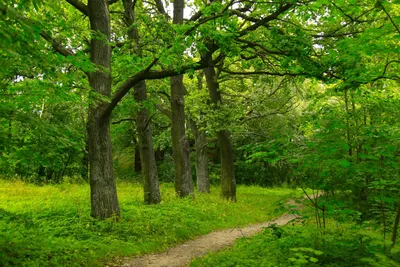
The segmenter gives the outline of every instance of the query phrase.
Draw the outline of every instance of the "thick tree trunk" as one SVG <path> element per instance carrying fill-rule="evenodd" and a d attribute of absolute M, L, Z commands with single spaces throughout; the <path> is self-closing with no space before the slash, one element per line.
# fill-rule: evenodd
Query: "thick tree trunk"
<path fill-rule="evenodd" d="M 229 200 L 236 201 L 236 182 L 234 174 L 234 158 L 232 146 L 231 144 L 229 132 L 226 130 L 222 130 L 217 132 L 217 136 L 220 149 L 221 167 L 221 192 L 222 196 Z"/>
<path fill-rule="evenodd" d="M 171 125 L 172 145 L 175 170 L 175 188 L 177 196 L 184 197 L 190 195 L 194 196 L 193 183 L 190 162 L 190 149 L 189 144 L 186 138 L 185 127 L 184 95 L 183 75 L 179 75 L 170 78 L 171 84 L 171 109 L 172 121 Z M 174 0 L 174 9 L 173 24 L 179 24 L 183 23 L 183 16 L 184 0 Z"/>
<path fill-rule="evenodd" d="M 190 162 L 190 149 L 189 144 L 186 138 L 185 127 L 184 100 L 184 91 L 182 77 L 181 75 L 179 76 L 171 77 L 171 112 L 172 116 L 171 127 L 172 145 L 174 162 L 175 172 L 175 189 L 178 196 L 183 197 L 194 194 L 193 183 Z"/>
<path fill-rule="evenodd" d="M 139 140 L 139 145 L 141 168 L 144 184 L 144 202 L 147 204 L 156 204 L 160 202 L 161 198 L 155 157 L 152 137 L 152 133 L 149 114 L 147 109 L 143 107 L 143 103 L 147 100 L 147 87 L 145 81 L 142 81 L 134 86 L 134 100 L 142 106 L 136 115 L 136 123 Z M 128 38 L 137 43 L 139 42 L 139 34 L 136 27 L 133 26 L 135 22 L 134 3 L 132 0 L 123 0 L 124 8 L 124 15 L 126 24 L 129 29 L 128 32 Z M 136 52 L 140 55 L 141 51 L 140 50 Z"/>
<path fill-rule="evenodd" d="M 225 198 L 229 200 L 236 201 L 236 182 L 234 174 L 234 156 L 229 134 L 228 130 L 221 130 L 217 132 L 218 143 L 220 148 L 221 170 L 221 195 Z M 209 67 L 204 70 L 209 91 L 211 100 L 217 109 L 218 105 L 222 103 L 222 99 L 221 95 L 219 91 L 219 84 L 217 80 L 217 76 L 214 67 Z M 212 59 L 211 55 L 207 55 L 207 59 L 211 64 Z"/>
<path fill-rule="evenodd" d="M 113 216 L 120 217 L 120 212 L 113 169 L 112 152 L 110 132 L 110 116 L 102 116 L 102 111 L 106 104 L 103 100 L 98 99 L 98 95 L 109 97 L 111 93 L 111 49 L 108 43 L 110 38 L 110 22 L 108 4 L 107 0 L 89 0 L 88 2 L 90 25 L 94 36 L 91 41 L 91 60 L 97 70 L 89 74 L 89 82 L 94 92 L 92 101 L 89 107 L 89 111 L 87 129 L 89 142 L 88 147 L 90 167 L 91 209 L 91 215 L 96 218 L 103 219 Z"/>
<path fill-rule="evenodd" d="M 89 147 L 88 151 L 90 168 L 91 207 L 91 215 L 96 218 L 103 219 L 113 216 L 119 216 L 120 212 L 119 208 L 115 180 L 113 171 L 112 150 L 110 132 L 110 118 L 100 119 L 99 117 L 101 110 L 97 107 L 91 104 L 89 108 L 88 129 Z"/>
<path fill-rule="evenodd" d="M 146 108 L 141 108 L 137 113 L 136 118 L 136 122 L 139 140 L 139 147 L 141 163 L 141 167 L 144 184 L 144 202 L 147 204 L 156 204 L 161 201 L 161 197 L 159 187 L 158 175 L 152 137 L 152 133 L 148 111 Z M 147 98 L 146 89 L 146 85 L 143 80 L 134 87 L 134 94 L 135 100 L 139 103 L 143 103 Z"/>

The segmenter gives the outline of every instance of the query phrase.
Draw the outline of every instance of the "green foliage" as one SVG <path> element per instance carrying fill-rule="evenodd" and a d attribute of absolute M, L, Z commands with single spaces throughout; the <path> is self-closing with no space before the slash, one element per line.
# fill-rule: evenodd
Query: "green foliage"
<path fill-rule="evenodd" d="M 255 187 L 238 187 L 239 202 L 235 204 L 220 199 L 218 188 L 213 187 L 211 195 L 198 195 L 195 200 L 187 199 L 176 199 L 172 184 L 163 184 L 161 190 L 163 202 L 159 205 L 143 205 L 143 190 L 140 185 L 132 183 L 119 183 L 118 188 L 122 217 L 117 223 L 112 219 L 104 221 L 95 220 L 89 216 L 89 186 L 73 184 L 45 185 L 40 187 L 25 183 L 0 181 L 0 265 L 5 266 L 101 266 L 114 257 L 130 256 L 163 250 L 173 245 L 217 229 L 240 226 L 251 223 L 268 220 L 278 215 L 274 211 L 276 203 L 296 193 L 291 190 L 280 189 L 268 190 Z"/>
<path fill-rule="evenodd" d="M 266 229 L 260 234 L 254 237 L 247 239 L 244 238 L 237 242 L 233 248 L 216 253 L 210 254 L 201 259 L 197 259 L 191 263 L 191 267 L 210 266 L 219 266 L 223 267 L 240 266 L 258 266 L 262 267 L 283 266 L 391 266 L 398 266 L 400 263 L 399 259 L 392 258 L 397 253 L 397 250 L 392 251 L 392 254 L 387 254 L 384 249 L 384 244 L 378 235 L 372 231 L 358 228 L 343 224 L 331 225 L 331 226 L 323 232 L 317 231 L 313 225 L 291 226 L 280 228 L 272 226 Z"/>

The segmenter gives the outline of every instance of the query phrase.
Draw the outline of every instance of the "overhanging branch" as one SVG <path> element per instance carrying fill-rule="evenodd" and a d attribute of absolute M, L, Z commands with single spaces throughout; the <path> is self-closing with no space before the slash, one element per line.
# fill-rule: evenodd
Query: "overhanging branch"
<path fill-rule="evenodd" d="M 78 10 L 82 13 L 87 16 L 89 16 L 89 9 L 87 5 L 86 5 L 82 2 L 78 0 L 66 0 L 67 2 Z"/>

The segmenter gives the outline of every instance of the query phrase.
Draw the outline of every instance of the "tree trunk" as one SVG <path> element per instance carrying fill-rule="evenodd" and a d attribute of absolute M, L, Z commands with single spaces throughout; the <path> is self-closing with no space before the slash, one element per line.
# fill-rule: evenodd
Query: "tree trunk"
<path fill-rule="evenodd" d="M 82 162 L 81 173 L 82 178 L 86 181 L 87 181 L 89 172 L 89 164 L 88 149 L 89 151 L 88 139 L 86 135 L 85 138 L 85 147 L 82 152 L 83 152 Z"/>
<path fill-rule="evenodd" d="M 220 148 L 221 170 L 221 195 L 225 198 L 229 200 L 236 201 L 236 182 L 234 174 L 234 158 L 233 151 L 230 139 L 229 132 L 223 129 L 217 132 L 218 143 Z M 211 100 L 217 109 L 218 105 L 222 103 L 222 99 L 221 95 L 219 91 L 219 84 L 217 80 L 217 76 L 214 67 L 209 67 L 204 70 L 209 91 Z M 206 58 L 210 63 L 211 66 L 212 57 L 211 55 L 207 55 Z"/>
<path fill-rule="evenodd" d="M 157 169 L 153 144 L 152 136 L 152 132 L 150 124 L 150 119 L 147 108 L 141 108 L 137 113 L 136 118 L 136 122 L 139 140 L 139 147 L 141 163 L 142 174 L 144 183 L 144 202 L 147 204 L 156 204 L 161 201 L 161 197 L 160 193 Z M 139 103 L 143 103 L 147 98 L 146 89 L 146 85 L 144 81 L 143 81 L 134 86 L 134 94 L 135 100 Z"/>
<path fill-rule="evenodd" d="M 136 124 L 138 133 L 141 168 L 144 184 L 144 202 L 147 204 L 158 204 L 161 200 L 157 170 L 152 137 L 152 133 L 149 114 L 147 109 L 143 107 L 143 103 L 147 100 L 147 87 L 145 81 L 142 81 L 134 86 L 134 99 L 141 107 L 136 116 Z M 128 28 L 128 39 L 129 39 L 137 43 L 139 42 L 139 34 L 136 27 L 134 27 L 135 20 L 134 3 L 132 0 L 123 0 L 125 21 Z M 140 50 L 136 52 L 140 55 L 141 51 Z"/>
<path fill-rule="evenodd" d="M 172 145 L 175 170 L 175 191 L 178 196 L 183 197 L 190 195 L 194 196 L 193 182 L 190 161 L 190 149 L 189 144 L 186 138 L 185 127 L 184 95 L 183 75 L 179 75 L 170 78 L 171 84 L 171 109 L 172 121 L 171 125 Z M 184 0 L 174 0 L 174 9 L 173 24 L 179 24 L 183 23 L 183 16 Z"/>
<path fill-rule="evenodd" d="M 196 162 L 197 189 L 199 193 L 210 193 L 210 186 L 209 177 L 208 164 L 207 147 L 206 136 L 204 131 L 198 131 L 195 135 Z"/>
<path fill-rule="evenodd" d="M 397 211 L 393 228 L 391 240 L 392 242 L 392 247 L 394 246 L 397 238 L 398 226 L 399 226 L 400 214 L 400 198 L 398 201 L 398 206 Z"/>
<path fill-rule="evenodd" d="M 111 93 L 111 49 L 108 43 L 110 40 L 110 22 L 108 4 L 107 0 L 89 0 L 88 3 L 90 24 L 93 36 L 91 42 L 91 60 L 97 69 L 89 75 L 89 83 L 93 90 L 92 99 L 89 106 L 88 122 L 87 127 L 89 144 L 88 149 L 89 154 L 90 170 L 91 206 L 91 215 L 96 218 L 103 219 L 113 216 L 120 217 L 120 212 L 113 169 L 111 138 L 110 133 L 110 116 L 102 116 L 102 111 L 106 104 L 103 99 L 98 99 L 98 95 L 109 97 Z"/>
<path fill-rule="evenodd" d="M 89 148 L 88 150 L 90 169 L 91 206 L 91 215 L 96 218 L 103 219 L 113 216 L 119 216 L 120 214 L 115 181 L 113 170 L 112 151 L 110 132 L 110 118 L 100 119 L 99 117 L 101 110 L 97 107 L 91 104 L 89 108 L 88 127 Z"/>
<path fill-rule="evenodd" d="M 203 129 L 202 131 L 191 118 L 189 122 L 193 134 L 195 138 L 196 162 L 196 171 L 197 185 L 197 189 L 199 193 L 210 193 L 210 189 L 209 174 L 208 165 L 207 144 L 206 135 Z M 198 81 L 198 90 L 202 90 L 202 72 Z"/>
<path fill-rule="evenodd" d="M 141 167 L 140 150 L 139 145 L 137 142 L 135 145 L 134 165 L 134 169 L 136 173 L 140 173 L 142 169 Z"/>

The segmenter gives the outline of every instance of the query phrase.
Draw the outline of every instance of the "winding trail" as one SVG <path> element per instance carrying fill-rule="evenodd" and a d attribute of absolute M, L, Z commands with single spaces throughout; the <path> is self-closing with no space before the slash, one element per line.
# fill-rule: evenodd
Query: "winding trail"
<path fill-rule="evenodd" d="M 233 228 L 219 231 L 215 231 L 184 243 L 175 247 L 169 249 L 163 253 L 142 255 L 144 256 L 124 260 L 121 266 L 124 267 L 181 267 L 188 266 L 191 261 L 195 258 L 204 256 L 209 253 L 218 251 L 233 245 L 238 238 L 251 236 L 257 234 L 264 228 L 274 224 L 278 226 L 282 226 L 299 217 L 298 215 L 290 214 L 283 214 L 283 215 L 273 220 L 248 226 L 241 228 Z M 297 209 L 301 209 L 302 204 L 297 204 L 294 200 L 290 200 L 287 204 Z"/>

